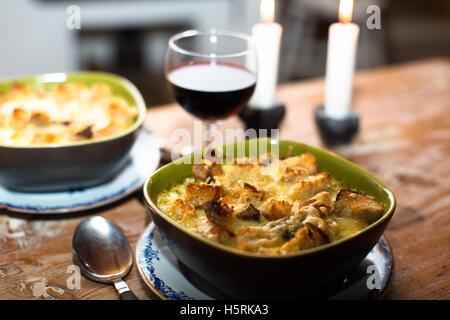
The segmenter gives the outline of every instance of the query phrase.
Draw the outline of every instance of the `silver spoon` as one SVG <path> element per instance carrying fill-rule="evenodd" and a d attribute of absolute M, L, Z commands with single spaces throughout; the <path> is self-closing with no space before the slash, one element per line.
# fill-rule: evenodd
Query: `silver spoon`
<path fill-rule="evenodd" d="M 103 217 L 95 216 L 83 220 L 77 227 L 74 233 L 72 243 L 72 247 L 74 258 L 84 275 L 93 280 L 104 283 L 112 283 L 117 291 L 118 295 L 121 300 L 137 300 L 137 298 L 122 279 L 127 275 L 133 263 L 132 251 L 127 240 L 120 230 Z"/>

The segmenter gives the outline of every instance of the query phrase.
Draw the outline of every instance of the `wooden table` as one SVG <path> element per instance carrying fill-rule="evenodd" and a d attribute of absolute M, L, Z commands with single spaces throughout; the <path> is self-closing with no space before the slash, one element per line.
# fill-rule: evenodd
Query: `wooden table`
<path fill-rule="evenodd" d="M 354 108 L 361 118 L 361 131 L 354 144 L 332 150 L 373 173 L 393 189 L 398 201 L 398 207 L 386 234 L 393 248 L 395 257 L 395 275 L 384 298 L 391 299 L 450 299 L 450 276 L 449 272 L 450 240 L 450 61 L 445 59 L 433 59 L 361 72 L 356 75 L 354 91 Z M 0 299 L 117 299 L 112 286 L 97 284 L 82 277 L 80 289 L 68 289 L 66 280 L 71 274 L 66 271 L 72 263 L 71 240 L 74 229 L 82 219 L 94 214 L 100 214 L 116 224 L 125 234 L 133 247 L 147 223 L 140 195 L 136 194 L 116 204 L 91 212 L 53 217 L 22 215 L 1 211 L 0 220 Z M 315 106 L 323 102 L 323 79 L 294 83 L 281 86 L 277 94 L 287 105 L 287 115 L 281 129 L 281 137 L 320 146 L 320 141 L 313 122 L 312 113 Z M 146 125 L 168 141 L 174 128 L 192 128 L 192 118 L 177 106 L 171 105 L 149 110 Z M 145 285 L 134 266 L 126 281 L 140 299 L 156 299 L 155 295 Z M 236 117 L 222 122 L 222 128 L 241 127 L 240 121 Z"/>

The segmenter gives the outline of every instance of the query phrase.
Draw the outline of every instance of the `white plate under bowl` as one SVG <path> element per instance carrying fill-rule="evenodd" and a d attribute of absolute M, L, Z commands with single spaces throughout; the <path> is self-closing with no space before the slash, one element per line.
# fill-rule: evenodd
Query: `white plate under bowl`
<path fill-rule="evenodd" d="M 136 264 L 139 272 L 146 285 L 160 298 L 166 300 L 212 300 L 217 298 L 222 299 L 224 297 L 214 297 L 210 294 L 205 293 L 188 280 L 182 271 L 177 259 L 167 246 L 152 221 L 143 233 L 139 238 L 136 247 Z M 352 273 L 340 288 L 335 289 L 328 299 L 346 299 L 350 300 L 357 299 L 375 299 L 380 297 L 388 285 L 393 271 L 393 259 L 391 249 L 383 236 L 365 259 Z M 369 288 L 367 284 L 376 274 L 378 278 L 377 288 Z M 369 269 L 368 266 L 375 266 Z"/>
<path fill-rule="evenodd" d="M 130 160 L 124 169 L 113 178 L 102 184 L 94 187 L 70 191 L 60 192 L 36 193 L 29 193 L 12 191 L 0 186 L 0 207 L 15 212 L 39 214 L 50 214 L 76 212 L 95 208 L 109 204 L 119 200 L 136 191 L 141 188 L 147 177 L 158 167 L 160 159 L 159 141 L 160 138 L 145 130 L 142 130 L 137 139 L 130 152 Z"/>

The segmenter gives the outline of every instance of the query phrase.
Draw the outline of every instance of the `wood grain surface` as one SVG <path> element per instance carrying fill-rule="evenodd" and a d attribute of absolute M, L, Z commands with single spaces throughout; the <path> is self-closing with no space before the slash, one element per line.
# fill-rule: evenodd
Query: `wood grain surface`
<path fill-rule="evenodd" d="M 386 233 L 394 252 L 395 273 L 384 299 L 450 299 L 450 276 L 449 272 L 450 248 L 450 61 L 446 59 L 432 59 L 356 73 L 354 90 L 354 109 L 360 115 L 361 127 L 359 135 L 352 145 L 331 150 L 371 172 L 391 187 L 397 197 L 398 207 Z M 67 281 L 71 274 L 67 269 L 73 264 L 71 244 L 73 231 L 80 221 L 91 215 L 101 215 L 117 225 L 124 233 L 134 248 L 139 236 L 149 222 L 146 216 L 140 194 L 137 193 L 117 203 L 94 211 L 54 216 L 42 216 L 18 214 L 0 210 L 0 299 L 118 299 L 112 286 L 95 283 L 82 277 L 80 288 L 69 289 Z M 287 114 L 281 128 L 281 138 L 298 141 L 322 147 L 312 116 L 314 108 L 323 102 L 324 88 L 323 79 L 281 85 L 277 96 L 286 103 Z M 169 147 L 175 144 L 169 140 L 174 129 L 183 128 L 193 131 L 193 118 L 176 105 L 169 105 L 149 110 L 145 126 L 166 140 Z M 125 280 L 139 299 L 157 299 L 139 276 L 134 266 Z M 241 121 L 234 117 L 221 123 L 221 129 L 242 127 Z"/>

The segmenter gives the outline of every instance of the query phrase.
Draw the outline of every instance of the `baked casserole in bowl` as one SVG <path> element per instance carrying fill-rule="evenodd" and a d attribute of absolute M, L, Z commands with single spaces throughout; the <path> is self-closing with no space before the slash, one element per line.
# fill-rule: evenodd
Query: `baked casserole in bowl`
<path fill-rule="evenodd" d="M 45 192 L 78 189 L 92 186 L 103 182 L 111 178 L 123 168 L 129 159 L 129 152 L 139 133 L 145 117 L 145 104 L 142 97 L 136 87 L 126 79 L 112 74 L 97 72 L 74 72 L 45 74 L 0 82 L 0 184 L 9 189 L 28 192 Z"/>
<path fill-rule="evenodd" d="M 197 154 L 179 159 L 161 168 L 149 178 L 143 188 L 148 211 L 166 243 L 192 278 L 205 284 L 224 296 L 237 299 L 320 297 L 344 280 L 354 267 L 362 261 L 380 238 L 395 210 L 395 199 L 393 193 L 376 178 L 349 162 L 323 150 L 295 142 L 263 139 L 240 142 L 216 149 L 214 158 L 203 159 Z"/>

